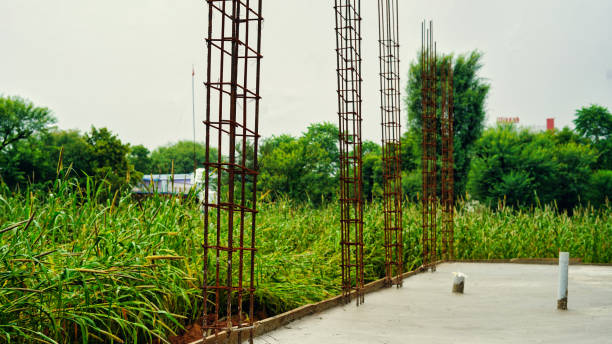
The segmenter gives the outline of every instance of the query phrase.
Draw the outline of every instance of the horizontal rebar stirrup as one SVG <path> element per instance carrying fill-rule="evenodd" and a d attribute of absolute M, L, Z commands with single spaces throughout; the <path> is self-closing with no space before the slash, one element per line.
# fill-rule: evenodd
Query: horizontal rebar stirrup
<path fill-rule="evenodd" d="M 401 102 L 399 67 L 398 16 L 398 0 L 378 0 L 379 48 L 379 69 L 381 109 L 382 145 L 383 191 L 385 265 L 385 284 L 389 286 L 396 284 L 399 288 L 402 284 L 403 262 L 402 228 L 402 211 L 401 154 L 401 122 L 400 118 Z"/>
<path fill-rule="evenodd" d="M 244 333 L 252 344 L 253 332 L 255 246 L 257 163 L 260 78 L 262 17 L 261 12 L 262 0 L 207 0 L 208 8 L 207 64 L 206 89 L 206 136 L 205 185 L 203 205 L 204 209 L 203 324 L 205 342 L 208 335 L 218 336 L 222 332 L 229 333 L 236 330 L 239 343 Z"/>
<path fill-rule="evenodd" d="M 433 25 L 431 20 L 427 29 L 424 21 L 422 25 L 421 75 L 422 81 L 422 195 L 422 244 L 423 266 L 435 268 L 434 264 L 436 260 L 436 221 L 437 217 L 436 212 L 437 201 L 436 170 L 437 159 L 436 148 L 437 133 L 436 94 L 436 49 L 433 40 Z"/>
<path fill-rule="evenodd" d="M 441 87 L 442 93 L 441 123 L 442 145 L 442 179 L 441 183 L 442 201 L 442 259 L 450 260 L 454 259 L 454 159 L 453 154 L 454 150 L 453 107 L 454 109 L 453 96 L 453 75 L 452 62 L 449 62 L 442 67 Z"/>
<path fill-rule="evenodd" d="M 339 129 L 340 173 L 341 242 L 342 250 L 341 268 L 342 272 L 342 290 L 345 303 L 349 303 L 351 299 L 351 293 L 355 294 L 357 306 L 364 302 L 363 287 L 364 283 L 363 266 L 363 210 L 362 187 L 362 172 L 361 109 L 362 105 L 361 94 L 361 29 L 360 0 L 335 0 L 335 20 L 337 67 L 337 85 Z"/>

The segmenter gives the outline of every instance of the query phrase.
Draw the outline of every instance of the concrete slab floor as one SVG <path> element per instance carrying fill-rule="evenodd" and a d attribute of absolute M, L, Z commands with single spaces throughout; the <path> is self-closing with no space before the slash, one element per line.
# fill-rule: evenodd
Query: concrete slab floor
<path fill-rule="evenodd" d="M 573 265 L 569 267 L 569 284 L 568 311 L 557 311 L 556 305 L 558 278 L 558 265 L 455 263 L 440 264 L 434 273 L 427 272 L 404 279 L 404 287 L 385 289 L 365 295 L 365 304 L 358 307 L 354 303 L 303 318 L 255 339 L 256 344 L 364 343 L 612 343 L 612 267 Z M 451 293 L 453 276 L 452 272 L 462 272 L 467 275 L 464 295 Z"/>

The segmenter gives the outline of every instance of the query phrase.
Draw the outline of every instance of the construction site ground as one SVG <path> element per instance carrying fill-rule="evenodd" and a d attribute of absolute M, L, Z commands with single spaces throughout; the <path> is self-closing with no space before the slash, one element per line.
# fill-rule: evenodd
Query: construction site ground
<path fill-rule="evenodd" d="M 558 266 L 532 264 L 445 263 L 438 265 L 436 272 L 421 273 L 405 279 L 402 288 L 387 288 L 365 295 L 365 303 L 357 308 L 354 302 L 302 318 L 256 338 L 254 343 L 263 344 L 400 343 L 612 343 L 612 266 L 574 265 L 569 266 L 569 284 L 568 311 L 557 310 Z M 453 272 L 462 272 L 467 275 L 464 294 L 452 294 Z"/>

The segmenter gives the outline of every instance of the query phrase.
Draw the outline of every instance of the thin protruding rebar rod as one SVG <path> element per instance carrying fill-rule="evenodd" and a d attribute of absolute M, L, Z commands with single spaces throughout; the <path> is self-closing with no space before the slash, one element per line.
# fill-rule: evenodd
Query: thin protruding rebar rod
<path fill-rule="evenodd" d="M 335 0 L 335 24 L 336 40 L 338 115 L 339 123 L 340 181 L 341 243 L 342 258 L 341 262 L 343 299 L 345 303 L 349 303 L 354 293 L 358 305 L 364 302 L 363 288 L 364 282 L 363 259 L 363 221 L 361 123 L 362 119 L 361 114 L 362 105 L 361 94 L 361 29 L 360 0 Z"/>
<path fill-rule="evenodd" d="M 192 114 L 193 136 L 193 164 L 194 162 L 193 179 L 194 177 L 193 183 L 195 186 L 196 182 L 195 180 L 197 168 L 196 149 L 196 140 L 195 117 L 195 70 L 193 64 L 192 66 Z"/>
<path fill-rule="evenodd" d="M 452 60 L 443 66 L 441 82 L 442 98 L 441 126 L 442 140 L 442 183 L 441 187 L 442 195 L 442 259 L 452 260 L 454 257 L 454 156 L 454 128 L 453 123 L 454 119 L 453 112 L 454 107 L 453 92 L 453 77 Z"/>
<path fill-rule="evenodd" d="M 430 20 L 428 29 L 424 21 L 422 25 L 421 77 L 422 81 L 422 91 L 421 95 L 422 109 L 422 193 L 421 197 L 422 207 L 422 254 L 423 266 L 427 267 L 433 264 L 436 260 L 437 255 L 436 251 L 437 241 L 436 231 L 437 205 L 437 187 L 436 183 L 437 173 L 437 155 L 436 150 L 437 130 L 436 87 L 437 76 L 436 72 L 437 65 L 436 44 L 433 40 L 433 24 Z"/>
<path fill-rule="evenodd" d="M 454 72 L 452 64 L 449 67 L 448 104 L 448 123 L 449 129 L 448 152 L 447 158 L 448 164 L 448 173 L 447 177 L 448 181 L 448 210 L 449 214 L 448 225 L 448 234 L 447 238 L 448 242 L 448 260 L 455 259 L 454 252 L 454 213 L 455 205 L 454 182 L 454 172 L 455 168 L 454 157 L 454 83 Z"/>
<path fill-rule="evenodd" d="M 403 270 L 402 219 L 401 150 L 400 88 L 399 73 L 399 52 L 397 11 L 398 5 L 398 0 L 378 0 L 379 48 L 379 68 L 381 115 L 382 143 L 383 189 L 384 236 L 385 258 L 385 285 L 390 286 L 394 284 L 401 287 Z"/>

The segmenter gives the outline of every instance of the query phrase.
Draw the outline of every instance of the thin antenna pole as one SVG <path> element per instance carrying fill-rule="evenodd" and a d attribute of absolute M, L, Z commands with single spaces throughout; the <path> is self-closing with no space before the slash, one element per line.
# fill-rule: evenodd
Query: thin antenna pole
<path fill-rule="evenodd" d="M 192 67 L 192 113 L 193 135 L 193 151 L 194 173 L 194 184 L 195 182 L 195 176 L 197 167 L 196 154 L 196 145 L 195 140 L 196 140 L 195 119 L 195 106 L 194 85 L 194 80 L 195 72 L 193 64 Z"/>

